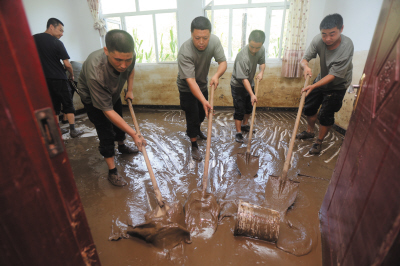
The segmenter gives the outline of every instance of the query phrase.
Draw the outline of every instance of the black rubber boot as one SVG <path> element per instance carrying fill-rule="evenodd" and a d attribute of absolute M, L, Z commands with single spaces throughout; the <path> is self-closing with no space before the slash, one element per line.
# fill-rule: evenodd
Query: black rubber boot
<path fill-rule="evenodd" d="M 202 159 L 202 155 L 201 155 L 199 150 L 198 147 L 192 147 L 192 157 L 194 160 L 201 161 Z"/>
<path fill-rule="evenodd" d="M 124 178 L 119 175 L 117 171 L 116 173 L 110 173 L 108 174 L 108 178 L 109 182 L 115 186 L 123 187 L 123 186 L 127 185 L 127 183 L 124 179 Z"/>
<path fill-rule="evenodd" d="M 75 129 L 70 131 L 70 136 L 73 138 L 75 138 L 85 133 L 83 132 L 85 131 Z"/>
<path fill-rule="evenodd" d="M 118 145 L 118 151 L 122 153 L 123 154 L 132 154 L 137 153 L 140 151 L 136 148 L 137 147 L 133 148 L 124 144 L 122 145 Z"/>
<path fill-rule="evenodd" d="M 204 133 L 200 131 L 200 132 L 198 136 L 201 140 L 207 140 L 207 136 L 203 134 Z"/>
<path fill-rule="evenodd" d="M 296 135 L 296 138 L 299 139 L 310 139 L 315 137 L 315 134 L 314 133 L 310 133 L 306 131 L 304 131 Z"/>
<path fill-rule="evenodd" d="M 248 125 L 242 125 L 241 127 L 241 131 L 245 132 L 249 132 L 250 130 L 250 126 Z M 253 128 L 253 133 L 255 133 L 255 131 Z"/>
<path fill-rule="evenodd" d="M 245 142 L 244 141 L 244 139 L 242 133 L 237 133 L 235 136 L 235 138 L 236 142 L 241 143 Z"/>

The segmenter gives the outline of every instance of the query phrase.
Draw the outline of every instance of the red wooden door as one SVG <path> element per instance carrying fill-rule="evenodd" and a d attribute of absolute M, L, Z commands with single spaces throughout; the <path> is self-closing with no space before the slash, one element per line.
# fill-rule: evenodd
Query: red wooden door
<path fill-rule="evenodd" d="M 384 0 L 380 15 L 364 70 L 365 76 L 357 104 L 351 119 L 334 172 L 320 211 L 324 265 L 399 265 L 400 195 L 400 35 L 400 0 Z"/>
<path fill-rule="evenodd" d="M 95 248 L 69 163 L 58 127 L 35 45 L 31 35 L 21 0 L 1 0 L 0 6 L 0 162 L 0 265 L 101 265 Z"/>

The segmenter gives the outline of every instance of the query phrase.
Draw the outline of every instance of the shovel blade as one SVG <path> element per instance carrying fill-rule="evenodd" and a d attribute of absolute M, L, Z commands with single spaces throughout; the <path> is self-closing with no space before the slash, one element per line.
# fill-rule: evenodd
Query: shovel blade
<path fill-rule="evenodd" d="M 190 232 L 186 229 L 184 219 L 183 208 L 180 203 L 175 203 L 170 205 L 165 204 L 166 214 L 158 217 L 159 212 L 158 207 L 152 211 L 145 214 L 145 218 L 146 222 L 135 226 L 126 232 L 131 236 L 140 238 L 160 249 L 170 249 L 183 242 L 190 243 Z"/>
<path fill-rule="evenodd" d="M 185 219 L 187 227 L 193 237 L 199 236 L 205 238 L 209 238 L 213 235 L 217 228 L 218 222 L 218 218 L 220 210 L 220 207 L 216 199 L 213 195 L 209 193 L 205 193 L 204 198 L 202 194 L 202 190 L 196 189 L 191 192 L 187 201 L 185 205 Z"/>
<path fill-rule="evenodd" d="M 256 176 L 259 169 L 259 158 L 258 156 L 254 156 L 246 152 L 244 153 L 238 153 L 237 156 L 237 164 L 242 177 L 254 177 Z"/>
<path fill-rule="evenodd" d="M 274 176 L 269 176 L 269 180 L 267 182 L 265 190 L 265 204 L 262 206 L 266 206 L 269 208 L 279 211 L 281 214 L 286 212 L 289 207 L 292 206 L 297 196 L 298 190 L 299 182 L 290 180 L 283 181 L 278 178 L 280 177 Z"/>

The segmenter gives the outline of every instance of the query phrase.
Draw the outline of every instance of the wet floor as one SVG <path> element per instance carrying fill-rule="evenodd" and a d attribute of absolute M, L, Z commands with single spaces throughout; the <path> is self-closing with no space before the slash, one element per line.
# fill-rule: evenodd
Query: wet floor
<path fill-rule="evenodd" d="M 156 207 L 157 203 L 144 159 L 141 153 L 134 155 L 125 155 L 117 154 L 115 158 L 118 170 L 129 183 L 123 188 L 112 186 L 107 179 L 107 166 L 98 151 L 98 140 L 95 129 L 85 114 L 77 117 L 76 126 L 87 133 L 78 138 L 70 139 L 68 134 L 63 135 L 74 175 L 91 231 L 102 265 L 308 265 L 322 265 L 321 240 L 319 230 L 318 213 L 337 159 L 343 136 L 332 130 L 325 139 L 321 154 L 317 156 L 308 156 L 311 140 L 296 140 L 288 176 L 292 180 L 300 182 L 299 189 L 294 205 L 288 211 L 284 222 L 281 226 L 282 234 L 277 244 L 240 236 L 233 236 L 236 218 L 237 200 L 241 199 L 252 204 L 262 205 L 265 199 L 264 194 L 266 184 L 270 175 L 280 176 L 282 170 L 296 116 L 295 112 L 260 111 L 256 114 L 255 127 L 256 132 L 252 138 L 251 154 L 259 157 L 259 169 L 256 178 L 241 178 L 236 162 L 238 153 L 245 153 L 247 143 L 241 144 L 234 142 L 235 130 L 232 110 L 217 110 L 213 121 L 208 192 L 215 196 L 221 207 L 220 221 L 214 234 L 203 234 L 192 238 L 192 244 L 183 243 L 171 249 L 157 248 L 141 239 L 131 237 L 127 233 L 132 227 L 144 223 L 144 214 Z M 184 205 L 191 191 L 202 186 L 204 163 L 192 160 L 190 153 L 190 142 L 185 132 L 185 114 L 179 110 L 165 110 L 135 109 L 141 132 L 147 141 L 147 152 L 163 198 L 168 203 L 179 202 Z M 134 126 L 127 107 L 124 111 L 124 118 L 127 123 Z M 203 157 L 206 149 L 206 141 L 198 141 Z M 306 120 L 302 118 L 300 124 L 300 131 L 306 129 Z M 202 124 L 202 130 L 206 133 L 207 121 Z M 298 250 L 302 250 L 306 255 L 296 256 Z M 128 136 L 128 142 L 133 146 L 133 141 Z"/>

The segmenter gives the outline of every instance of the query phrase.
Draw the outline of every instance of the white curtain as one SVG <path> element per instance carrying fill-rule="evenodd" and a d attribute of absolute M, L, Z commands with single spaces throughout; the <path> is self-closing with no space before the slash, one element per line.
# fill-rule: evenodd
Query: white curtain
<path fill-rule="evenodd" d="M 302 72 L 300 62 L 304 54 L 306 48 L 305 46 L 307 35 L 307 29 L 309 9 L 310 0 L 291 0 L 290 5 L 288 17 L 287 29 L 285 41 L 284 53 L 282 63 L 282 76 L 292 78 L 300 77 Z"/>
<path fill-rule="evenodd" d="M 94 20 L 94 28 L 99 31 L 100 36 L 104 36 L 107 32 L 105 27 L 106 25 L 104 20 L 99 18 L 99 9 L 100 3 L 99 5 L 99 0 L 87 0 L 91 14 Z"/>

